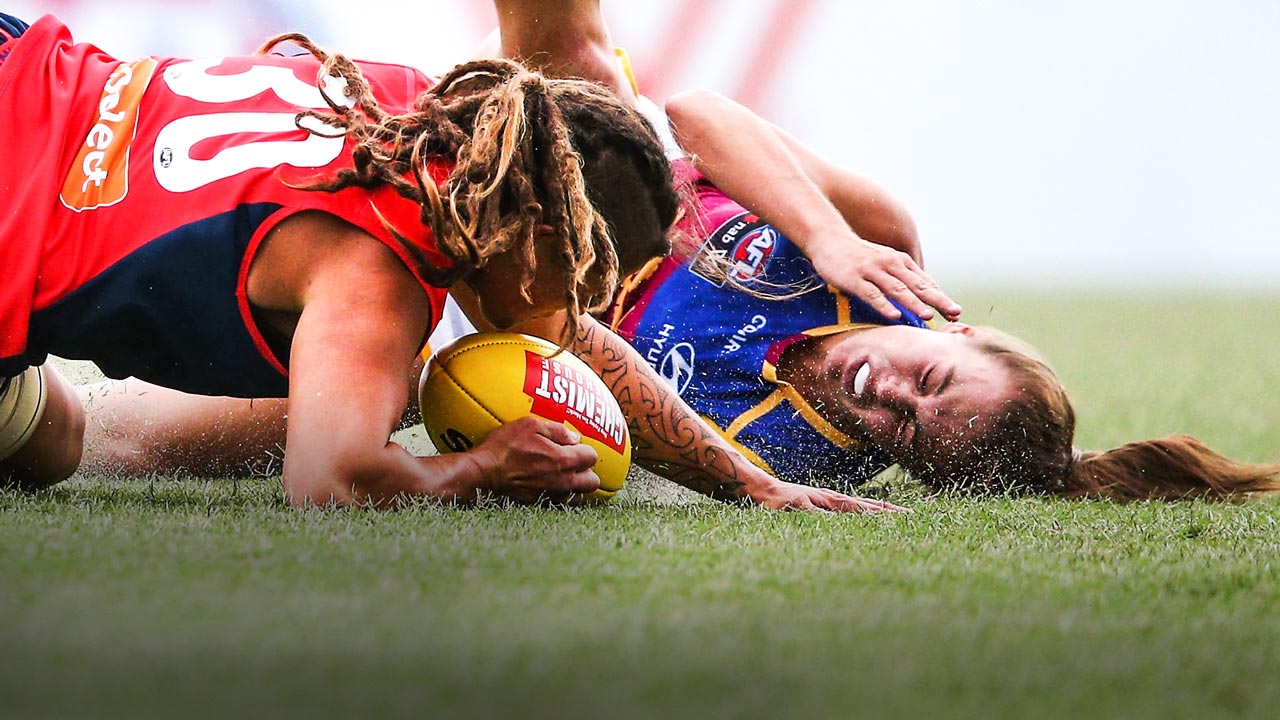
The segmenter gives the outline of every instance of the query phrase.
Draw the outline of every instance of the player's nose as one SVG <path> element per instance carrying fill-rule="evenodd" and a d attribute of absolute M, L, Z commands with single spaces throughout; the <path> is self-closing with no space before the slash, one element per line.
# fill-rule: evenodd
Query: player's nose
<path fill-rule="evenodd" d="M 905 409 L 913 407 L 918 400 L 914 382 L 908 378 L 893 372 L 884 376 L 875 388 L 875 393 L 883 405 L 897 409 Z"/>

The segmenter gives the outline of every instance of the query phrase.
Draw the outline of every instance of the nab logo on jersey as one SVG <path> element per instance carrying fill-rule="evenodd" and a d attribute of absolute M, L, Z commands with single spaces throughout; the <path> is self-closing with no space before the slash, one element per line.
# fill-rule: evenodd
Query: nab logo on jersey
<path fill-rule="evenodd" d="M 128 194 L 129 151 L 137 128 L 139 105 L 158 64 L 154 58 L 145 58 L 129 63 L 122 63 L 115 68 L 106 81 L 97 108 L 97 114 L 66 176 L 59 198 L 66 207 L 77 212 L 116 204 Z"/>
<path fill-rule="evenodd" d="M 752 213 L 744 212 L 723 223 L 710 237 L 704 247 L 703 253 L 713 256 L 714 263 L 695 261 L 689 268 L 698 276 L 719 287 L 723 286 L 726 281 L 722 274 L 741 282 L 752 280 L 763 273 L 778 244 L 779 235 L 774 228 Z"/>

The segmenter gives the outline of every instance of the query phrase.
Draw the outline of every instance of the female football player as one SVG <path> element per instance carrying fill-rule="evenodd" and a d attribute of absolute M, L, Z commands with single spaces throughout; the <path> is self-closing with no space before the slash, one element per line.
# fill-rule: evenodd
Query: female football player
<path fill-rule="evenodd" d="M 822 160 L 794 139 L 727 99 L 704 91 L 675 96 L 666 104 L 675 131 L 706 180 L 694 182 L 702 206 L 687 225 L 688 234 L 706 241 L 701 251 L 737 260 L 745 288 L 703 278 L 696 262 L 671 258 L 620 297 L 612 323 L 706 417 L 759 463 L 787 479 L 858 482 L 893 460 L 930 484 L 1023 489 L 1068 497 L 1099 496 L 1121 500 L 1189 497 L 1230 498 L 1279 489 L 1280 466 L 1239 463 L 1184 435 L 1133 443 L 1108 452 L 1082 452 L 1073 447 L 1074 413 L 1064 388 L 1042 356 L 1032 347 L 995 330 L 952 323 L 935 332 L 919 332 L 933 305 L 952 321 L 961 311 L 915 263 L 922 262 L 913 222 L 900 204 L 879 186 Z M 561 74 L 592 78 L 634 101 L 635 88 L 613 59 L 612 43 L 597 0 L 498 0 L 502 53 Z M 760 299 L 780 289 L 813 289 L 781 301 Z"/>
<path fill-rule="evenodd" d="M 701 206 L 684 224 L 688 234 L 704 240 L 707 251 L 731 258 L 739 272 L 731 283 L 680 257 L 668 259 L 625 289 L 610 321 L 693 406 L 760 465 L 789 480 L 857 483 L 895 461 L 933 485 L 957 484 L 978 488 L 1020 488 L 1064 496 L 1098 496 L 1119 499 L 1200 497 L 1229 498 L 1275 489 L 1276 467 L 1237 463 L 1184 436 L 1136 443 L 1105 453 L 1081 453 L 1073 447 L 1074 415 L 1065 391 L 1048 365 L 1031 347 L 991 329 L 951 324 L 934 333 L 920 330 L 930 302 L 950 318 L 960 311 L 921 272 L 904 288 L 876 260 L 901 268 L 905 261 L 880 247 L 865 253 L 864 237 L 920 257 L 913 225 L 901 206 L 877 186 L 830 165 L 735 104 L 706 92 L 674 97 L 668 106 L 678 133 L 708 178 L 694 182 Z M 547 12 L 543 2 L 503 1 L 503 51 L 559 72 L 599 79 L 625 95 L 632 89 L 616 65 L 596 0 L 556 5 L 577 10 L 553 23 L 520 12 Z M 208 408 L 156 426 L 177 439 L 176 448 L 193 448 L 203 435 L 239 438 L 238 426 L 274 422 L 266 408 Z M 108 402 L 131 426 L 176 406 L 135 391 Z M 106 458 L 128 458 L 136 440 L 117 435 Z M 136 455 L 140 472 L 175 458 Z M 726 197 L 723 188 L 759 209 L 768 223 Z M 837 275 L 848 295 L 827 285 Z M 224 458 L 223 470 L 244 472 Z M 575 35 L 546 31 L 568 27 Z"/>
<path fill-rule="evenodd" d="M 588 82 L 549 79 L 508 60 L 461 65 L 434 84 L 416 70 L 333 57 L 292 36 L 310 55 L 120 61 L 90 45 L 76 44 L 59 20 L 49 15 L 30 26 L 5 16 L 0 86 L 10 158 L 2 179 L 9 211 L 0 222 L 0 264 L 7 270 L 0 301 L 0 479 L 30 489 L 68 477 L 81 459 L 83 411 L 76 394 L 45 361 L 47 354 L 94 360 L 110 377 L 135 376 L 179 391 L 247 397 L 288 396 L 283 484 L 294 505 L 391 504 L 412 494 L 465 503 L 489 492 L 560 500 L 595 489 L 594 453 L 561 425 L 530 419 L 506 425 L 469 453 L 416 459 L 388 439 L 406 404 L 406 378 L 450 288 L 467 298 L 481 324 L 533 327 L 581 355 L 608 379 L 632 423 L 640 462 L 707 494 L 782 507 L 881 509 L 886 505 L 779 482 L 743 459 L 668 391 L 635 353 L 587 314 L 612 298 L 619 275 L 666 251 L 665 233 L 678 208 L 667 165 L 652 130 L 640 116 Z"/>
<path fill-rule="evenodd" d="M 644 278 L 630 280 L 619 300 L 611 324 L 680 391 L 682 397 L 758 463 L 780 477 L 801 482 L 859 482 L 896 462 L 929 485 L 1030 491 L 1066 497 L 1104 497 L 1118 500 L 1204 498 L 1229 499 L 1278 490 L 1280 467 L 1236 462 L 1183 435 L 1127 444 L 1107 452 L 1083 452 L 1073 447 L 1075 416 L 1068 395 L 1046 360 L 1034 348 L 996 330 L 951 322 L 932 332 L 908 309 L 889 317 L 860 298 L 835 290 L 779 228 L 731 200 L 712 180 L 767 185 L 771 176 L 762 152 L 742 161 L 740 148 L 765 146 L 745 108 L 706 92 L 674 97 L 667 106 L 681 143 L 694 151 L 708 178 L 695 181 L 701 213 L 692 220 L 707 238 L 702 253 L 719 253 L 737 260 L 742 287 L 714 282 L 715 276 L 700 270 L 699 259 L 667 258 Z M 870 195 L 862 203 L 867 209 L 890 205 Z"/>

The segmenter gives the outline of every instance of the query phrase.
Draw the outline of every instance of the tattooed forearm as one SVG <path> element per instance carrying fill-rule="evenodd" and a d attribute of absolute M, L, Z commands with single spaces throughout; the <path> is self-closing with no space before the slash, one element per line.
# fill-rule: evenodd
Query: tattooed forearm
<path fill-rule="evenodd" d="M 575 352 L 589 361 L 618 399 L 628 420 L 633 444 L 633 457 L 641 466 L 698 492 L 723 500 L 748 499 L 748 483 L 752 474 L 761 474 L 708 425 L 664 382 L 639 354 L 614 333 L 595 321 L 584 321 L 575 339 Z"/>

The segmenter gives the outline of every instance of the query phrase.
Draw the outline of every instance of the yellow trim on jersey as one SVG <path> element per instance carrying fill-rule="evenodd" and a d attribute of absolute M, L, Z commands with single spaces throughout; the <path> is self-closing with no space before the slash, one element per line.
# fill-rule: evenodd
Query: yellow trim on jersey
<path fill-rule="evenodd" d="M 800 393 L 791 384 L 786 384 L 781 389 L 791 404 L 796 409 L 809 425 L 831 443 L 843 449 L 847 449 L 853 446 L 861 445 L 858 441 L 850 437 L 831 424 L 809 405 Z"/>
<path fill-rule="evenodd" d="M 754 408 L 740 415 L 731 428 L 737 427 L 735 435 L 751 422 L 766 414 L 776 406 L 780 400 L 786 399 L 813 429 L 834 445 L 844 449 L 860 445 L 859 441 L 847 435 L 826 420 L 823 416 L 810 406 L 807 400 L 789 383 L 778 378 L 776 365 L 765 360 L 761 369 L 761 375 L 763 379 L 779 386 L 779 390 L 776 391 Z M 870 323 L 853 323 L 845 322 L 806 330 L 802 334 L 811 337 L 824 337 L 843 332 L 872 329 L 883 326 Z M 847 320 L 849 316 L 849 303 L 845 299 L 842 306 L 843 316 Z M 837 298 L 844 299 L 842 295 L 837 294 Z M 760 411 L 768 403 L 768 408 Z"/>
<path fill-rule="evenodd" d="M 836 324 L 849 324 L 851 320 L 851 313 L 849 300 L 847 296 L 832 285 L 828 285 L 827 288 L 835 297 L 836 302 L 837 320 Z"/>
<path fill-rule="evenodd" d="M 738 415 L 725 431 L 730 438 L 735 437 L 749 424 L 769 413 L 786 399 L 784 388 L 780 388 L 772 393 L 754 407 Z"/>
<path fill-rule="evenodd" d="M 610 311 L 610 315 L 607 323 L 608 327 L 616 331 L 626 313 L 629 296 L 636 291 L 638 287 L 655 273 L 666 259 L 665 256 L 651 258 L 642 268 L 622 279 Z"/>
<path fill-rule="evenodd" d="M 789 403 L 813 429 L 829 442 L 843 450 L 861 444 L 856 440 L 848 436 L 832 425 L 808 404 L 806 400 L 789 384 L 781 383 L 779 388 L 754 407 L 740 414 L 729 427 L 722 432 L 731 441 L 748 426 L 778 408 L 784 401 Z"/>
<path fill-rule="evenodd" d="M 854 323 L 847 322 L 811 328 L 800 333 L 809 337 L 820 338 L 847 331 L 864 330 L 876 328 L 884 326 L 870 323 Z M 791 387 L 788 383 L 779 379 L 777 375 L 777 368 L 767 360 L 762 363 L 761 376 L 767 381 L 777 385 Z"/>
<path fill-rule="evenodd" d="M 820 326 L 803 331 L 801 334 L 815 338 L 823 337 L 847 331 L 858 330 L 866 330 L 884 327 L 886 326 L 874 323 L 846 322 Z M 772 367 L 768 362 L 765 366 Z"/>
<path fill-rule="evenodd" d="M 634 74 L 632 64 L 630 60 L 628 52 L 623 48 L 619 47 L 614 47 L 614 53 L 620 67 L 626 76 L 635 95 L 639 97 L 640 93 L 639 86 Z"/>
<path fill-rule="evenodd" d="M 772 475 L 777 474 L 765 460 L 749 448 L 737 441 L 734 436 L 729 434 L 727 430 L 721 428 L 710 418 L 704 415 L 699 415 L 699 417 L 722 437 L 735 449 L 744 455 L 748 461 Z"/>

